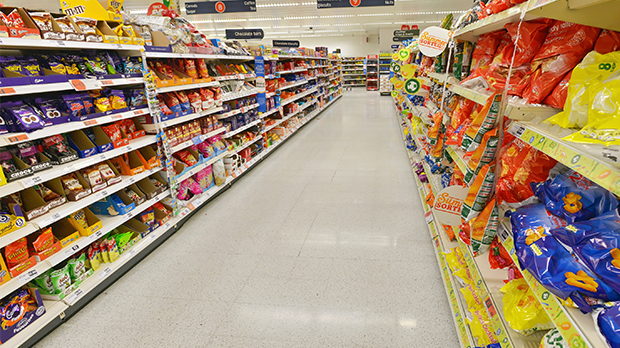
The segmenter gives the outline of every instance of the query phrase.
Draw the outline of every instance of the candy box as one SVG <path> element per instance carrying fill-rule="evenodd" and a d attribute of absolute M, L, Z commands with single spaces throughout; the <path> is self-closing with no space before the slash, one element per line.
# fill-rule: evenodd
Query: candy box
<path fill-rule="evenodd" d="M 99 125 L 92 128 L 92 132 L 94 136 L 94 143 L 96 146 L 98 153 L 103 153 L 110 150 L 114 149 L 114 145 L 112 141 L 108 136 L 102 129 Z"/>
<path fill-rule="evenodd" d="M 9 172 L 4 174 L 8 182 L 11 182 L 33 174 L 33 169 L 19 158 L 12 154 L 10 156 L 17 169 L 15 172 Z M 9 153 L 4 153 L 3 156 L 9 156 Z"/>
<path fill-rule="evenodd" d="M 76 228 L 71 224 L 67 218 L 62 219 L 57 221 L 52 224 L 51 227 L 54 235 L 64 249 L 68 245 L 73 243 L 80 238 L 80 234 Z"/>
<path fill-rule="evenodd" d="M 47 203 L 49 210 L 53 209 L 67 202 L 67 198 L 63 187 L 60 178 L 55 178 L 48 181 L 43 184 L 46 188 L 50 189 L 53 192 L 59 196 L 54 199 L 47 201 Z"/>
<path fill-rule="evenodd" d="M 122 190 L 114 194 L 92 204 L 90 207 L 95 214 L 102 215 L 115 216 L 120 214 L 123 215 L 127 213 L 135 208 L 135 204 Z"/>
<path fill-rule="evenodd" d="M 29 254 L 26 238 L 21 238 L 7 245 L 2 249 L 2 253 L 10 274 L 13 278 L 24 272 L 37 264 L 35 257 Z"/>
<path fill-rule="evenodd" d="M 69 222 L 76 228 L 82 237 L 87 237 L 98 231 L 102 229 L 102 223 L 100 219 L 87 208 L 81 210 L 74 213 L 68 217 Z M 85 219 L 86 224 L 87 225 L 83 224 Z M 83 216 L 78 216 L 82 214 L 83 212 Z"/>
<path fill-rule="evenodd" d="M 61 250 L 62 246 L 58 240 L 53 235 L 51 227 L 49 227 L 42 231 L 40 230 L 27 236 L 28 243 L 28 247 L 30 255 L 34 256 L 37 262 L 44 260 Z"/>
<path fill-rule="evenodd" d="M 125 29 L 123 24 L 119 23 L 111 22 L 107 22 L 108 26 L 112 29 L 117 36 L 120 44 L 133 44 L 133 36 L 126 30 Z M 133 28 L 131 28 L 131 31 L 133 31 Z M 122 28 L 117 28 L 120 26 Z"/>
<path fill-rule="evenodd" d="M 67 198 L 70 201 L 77 201 L 92 194 L 92 189 L 89 184 L 78 172 L 77 174 L 72 174 L 66 175 L 60 178 Z M 72 187 L 78 184 L 82 187 L 78 189 Z M 68 186 L 69 182 L 72 186 L 70 187 Z"/>
<path fill-rule="evenodd" d="M 136 218 L 132 218 L 122 225 L 138 233 L 140 238 L 136 240 L 135 241 L 134 243 L 147 236 L 151 231 L 148 225 L 145 224 L 140 221 Z"/>
<path fill-rule="evenodd" d="M 141 232 L 135 230 L 134 228 L 140 229 L 144 232 L 148 232 L 149 230 L 148 226 L 134 219 L 130 219 L 129 221 L 122 225 L 117 228 L 118 233 L 114 235 L 120 255 L 125 252 L 134 245 L 142 239 Z"/>
<path fill-rule="evenodd" d="M 103 42 L 113 44 L 121 44 L 120 40 L 118 36 L 112 29 L 108 24 L 107 22 L 103 21 L 98 21 L 97 24 L 97 29 L 103 40 Z"/>
<path fill-rule="evenodd" d="M 136 206 L 137 206 L 143 203 L 147 200 L 147 196 L 142 192 L 136 184 L 132 184 L 126 188 L 136 193 L 137 197 L 132 198 L 130 197 L 136 204 Z"/>
<path fill-rule="evenodd" d="M 35 24 L 39 30 L 41 35 L 41 39 L 54 40 L 66 40 L 66 34 L 62 30 L 58 24 L 50 13 L 28 10 L 28 14 Z"/>
<path fill-rule="evenodd" d="M 20 197 L 22 205 L 20 207 L 24 214 L 24 216 L 28 221 L 32 220 L 49 212 L 49 207 L 48 203 L 44 200 L 34 188 L 30 187 L 19 192 Z M 11 206 L 11 202 L 7 205 Z"/>
<path fill-rule="evenodd" d="M 82 130 L 78 130 L 68 133 L 67 137 L 69 144 L 78 154 L 79 158 L 86 158 L 94 155 L 98 153 L 97 147 L 86 135 Z"/>
<path fill-rule="evenodd" d="M 2 7 L 0 9 L 5 15 L 9 15 L 12 11 L 16 10 L 23 22 L 25 27 L 8 27 L 8 33 L 10 37 L 15 37 L 33 39 L 41 39 L 40 33 L 37 27 L 33 21 L 27 13 L 24 8 L 8 7 Z"/>
<path fill-rule="evenodd" d="M 128 153 L 118 157 L 111 159 L 111 162 L 114 163 L 117 169 L 121 168 L 121 174 L 126 175 L 136 175 L 141 173 L 145 171 L 144 163 L 140 155 L 138 155 L 136 150 L 135 150 Z"/>
<path fill-rule="evenodd" d="M 149 200 L 153 198 L 164 191 L 166 187 L 159 188 L 155 187 L 149 178 L 144 178 L 136 183 L 136 184 L 140 190 L 141 191 L 145 194 L 147 200 Z"/>
<path fill-rule="evenodd" d="M 78 159 L 79 157 L 77 152 L 71 148 L 69 144 L 62 135 L 56 135 L 51 137 L 46 138 L 40 143 L 39 147 L 46 156 L 46 157 L 50 158 L 52 165 L 59 165 L 67 163 Z"/>
<path fill-rule="evenodd" d="M 46 309 L 38 289 L 30 288 L 25 290 L 21 289 L 5 298 L 0 308 L 3 314 L 0 327 L 0 343 L 4 343 L 45 314 Z M 30 299 L 23 295 L 28 294 Z"/>
<path fill-rule="evenodd" d="M 8 206 L 8 210 L 11 212 L 5 212 L 7 211 L 0 212 L 0 237 L 8 234 L 25 226 L 26 225 L 26 221 L 23 215 L 23 213 L 19 205 L 13 204 Z M 0 283 L 2 283 L 1 274 L 0 275 Z"/>
<path fill-rule="evenodd" d="M 144 164 L 145 168 L 150 170 L 159 166 L 160 166 L 160 162 L 159 157 L 158 157 L 156 152 L 150 146 L 146 146 L 141 148 L 139 148 L 137 153 L 140 157 L 141 160 Z"/>
<path fill-rule="evenodd" d="M 75 23 L 72 17 L 68 16 L 64 14 L 56 13 L 52 13 L 51 15 L 56 23 L 64 33 L 66 41 L 85 41 L 85 35 L 80 31 L 78 27 Z M 63 30 L 64 25 L 67 31 Z"/>
<path fill-rule="evenodd" d="M 110 178 L 107 181 L 107 185 L 110 186 L 117 183 L 121 182 L 122 180 L 121 174 L 114 165 L 111 161 L 108 160 L 104 162 L 107 164 L 110 169 L 114 172 L 115 176 L 116 177 Z"/>

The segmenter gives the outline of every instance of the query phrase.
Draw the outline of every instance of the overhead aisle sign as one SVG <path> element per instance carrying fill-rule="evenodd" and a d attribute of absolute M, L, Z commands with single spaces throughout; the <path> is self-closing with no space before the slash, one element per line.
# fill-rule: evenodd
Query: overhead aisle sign
<path fill-rule="evenodd" d="M 385 6 L 394 6 L 394 0 L 317 0 L 317 8 L 320 9 L 330 8 L 357 7 L 362 7 Z"/>
<path fill-rule="evenodd" d="M 211 1 L 189 2 L 185 3 L 186 14 L 204 14 L 221 13 L 244 12 L 256 12 L 256 0 L 234 0 L 230 1 Z"/>
<path fill-rule="evenodd" d="M 296 48 L 300 47 L 300 42 L 296 40 L 272 40 L 272 46 L 277 47 L 283 47 Z"/>
<path fill-rule="evenodd" d="M 225 31 L 227 39 L 231 40 L 232 39 L 261 39 L 264 37 L 264 33 L 262 29 L 226 29 Z"/>

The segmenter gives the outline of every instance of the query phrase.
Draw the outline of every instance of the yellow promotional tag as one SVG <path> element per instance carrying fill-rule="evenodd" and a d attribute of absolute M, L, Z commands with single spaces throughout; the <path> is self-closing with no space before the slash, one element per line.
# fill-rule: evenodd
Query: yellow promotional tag
<path fill-rule="evenodd" d="M 394 55 L 393 53 L 392 60 L 400 60 L 399 55 L 400 54 L 396 53 Z"/>
<path fill-rule="evenodd" d="M 397 90 L 402 90 L 405 84 L 404 81 L 399 80 L 394 83 L 394 88 Z"/>
<path fill-rule="evenodd" d="M 401 69 L 401 73 L 405 78 L 409 79 L 414 77 L 416 71 L 416 67 L 414 65 L 410 64 L 404 64 Z"/>
<path fill-rule="evenodd" d="M 394 90 L 391 92 L 391 96 L 395 98 L 398 96 L 398 91 Z"/>
<path fill-rule="evenodd" d="M 409 49 L 404 48 L 400 50 L 399 49 L 398 55 L 398 59 L 402 61 L 404 61 L 408 59 L 411 53 Z"/>
<path fill-rule="evenodd" d="M 419 80 L 414 78 L 410 79 L 408 79 L 404 84 L 405 92 L 411 95 L 415 94 L 420 90 L 421 84 Z"/>
<path fill-rule="evenodd" d="M 396 76 L 393 76 L 389 81 L 393 84 L 395 84 L 398 80 Z"/>

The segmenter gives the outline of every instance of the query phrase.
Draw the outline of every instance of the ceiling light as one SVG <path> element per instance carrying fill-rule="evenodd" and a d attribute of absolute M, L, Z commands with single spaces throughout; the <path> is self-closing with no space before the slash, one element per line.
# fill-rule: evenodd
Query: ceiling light
<path fill-rule="evenodd" d="M 280 20 L 283 18 L 277 17 L 258 17 L 256 18 L 248 18 L 247 21 L 273 21 Z"/>
<path fill-rule="evenodd" d="M 190 21 L 190 23 L 195 24 L 211 23 L 214 21 L 210 20 L 198 20 L 196 21 Z"/>
<path fill-rule="evenodd" d="M 351 17 L 355 17 L 355 15 L 330 15 L 328 16 L 320 16 L 320 18 L 340 18 Z"/>
<path fill-rule="evenodd" d="M 246 19 L 215 19 L 217 20 L 213 20 L 213 22 L 218 23 L 238 22 L 243 22 L 248 20 Z"/>
<path fill-rule="evenodd" d="M 390 25 L 395 23 L 392 22 L 378 22 L 374 23 L 365 23 L 362 25 Z"/>
<path fill-rule="evenodd" d="M 199 31 L 216 31 L 219 29 L 199 29 Z"/>
<path fill-rule="evenodd" d="M 277 28 L 298 28 L 302 26 L 298 25 L 294 26 L 296 25 L 292 26 L 273 26 L 272 28 L 276 29 Z"/>
<path fill-rule="evenodd" d="M 396 15 L 392 13 L 379 13 L 377 14 L 358 14 L 357 16 L 365 17 L 366 16 L 385 16 Z"/>
<path fill-rule="evenodd" d="M 284 19 L 289 20 L 294 19 L 292 20 L 305 19 L 315 19 L 319 17 L 317 16 L 286 16 L 288 17 L 284 17 Z"/>
<path fill-rule="evenodd" d="M 337 23 L 333 24 L 328 25 L 330 26 L 350 26 L 361 25 L 361 23 Z"/>

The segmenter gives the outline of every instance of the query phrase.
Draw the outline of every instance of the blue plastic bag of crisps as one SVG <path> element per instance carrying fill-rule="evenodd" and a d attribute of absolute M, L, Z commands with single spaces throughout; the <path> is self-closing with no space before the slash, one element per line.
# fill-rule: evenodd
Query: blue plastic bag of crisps
<path fill-rule="evenodd" d="M 596 218 L 587 221 L 571 224 L 567 226 L 551 230 L 551 234 L 558 240 L 563 243 L 572 250 L 583 263 L 616 291 L 620 293 L 620 215 L 618 210 L 613 210 Z"/>
<path fill-rule="evenodd" d="M 546 207 L 551 213 L 564 219 L 571 223 L 590 219 L 617 208 L 619 203 L 617 198 L 609 191 L 599 186 L 580 174 L 572 170 L 563 174 L 559 174 L 554 178 L 538 184 L 531 183 L 535 195 L 544 203 Z"/>
<path fill-rule="evenodd" d="M 594 316 L 595 322 L 599 330 L 611 348 L 620 348 L 620 302 L 615 302 L 617 303 L 606 304 L 605 308 L 595 311 Z"/>
<path fill-rule="evenodd" d="M 523 268 L 528 270 L 544 287 L 557 296 L 565 300 L 569 298 L 585 313 L 590 312 L 591 308 L 584 296 L 607 301 L 613 301 L 620 300 L 620 295 L 601 280 L 592 272 L 574 258 L 554 237 L 549 234 L 549 230 L 566 225 L 563 221 L 556 217 L 551 217 L 541 204 L 536 204 L 517 209 L 511 216 L 512 227 L 515 244 L 516 254 Z"/>

